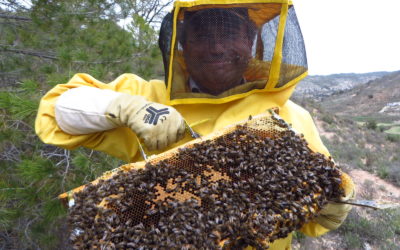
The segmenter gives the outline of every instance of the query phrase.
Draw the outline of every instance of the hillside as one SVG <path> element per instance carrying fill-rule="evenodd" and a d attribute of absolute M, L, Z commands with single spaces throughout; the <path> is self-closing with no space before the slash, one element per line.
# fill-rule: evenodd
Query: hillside
<path fill-rule="evenodd" d="M 400 174 L 397 167 L 400 166 L 399 152 L 400 136 L 400 71 L 396 72 L 392 72 L 346 91 L 339 93 L 330 93 L 329 96 L 321 99 L 317 97 L 313 98 L 298 94 L 293 99 L 311 111 L 317 126 L 325 141 L 325 143 L 338 162 L 343 164 L 352 168 L 360 168 L 368 171 L 372 173 L 391 180 L 395 185 L 400 186 Z M 329 78 L 334 78 L 338 81 L 337 75 L 333 75 Z M 353 78 L 361 79 L 362 76 Z"/>
<path fill-rule="evenodd" d="M 400 134 L 400 72 L 396 72 L 360 75 L 356 74 L 344 74 L 325 76 L 311 76 L 305 79 L 296 90 L 295 94 L 293 99 L 311 112 L 323 140 L 336 162 L 343 170 L 351 175 L 356 184 L 357 199 L 382 200 L 400 202 Z M 376 211 L 369 209 L 355 207 L 351 212 L 342 226 L 338 229 L 318 238 L 310 238 L 300 234 L 296 235 L 294 249 L 398 249 L 398 242 L 400 238 L 400 209 Z M 330 87 L 333 83 L 337 87 Z"/>
<path fill-rule="evenodd" d="M 318 103 L 308 98 L 302 98 L 297 100 L 301 105 L 311 112 L 320 133 L 322 139 L 338 165 L 351 176 L 356 184 L 356 199 L 382 200 L 400 203 L 400 173 L 399 169 L 400 163 L 400 139 L 396 137 L 391 137 L 376 126 L 372 126 L 368 123 L 363 124 L 341 116 L 328 111 L 329 106 L 324 103 Z M 299 250 L 316 249 L 398 249 L 397 243 L 400 239 L 400 209 L 382 210 L 374 210 L 365 208 L 355 207 L 341 227 L 321 237 L 315 238 L 306 237 L 298 232 L 295 236 L 293 249 Z"/>
<path fill-rule="evenodd" d="M 322 99 L 321 103 L 328 111 L 339 115 L 352 116 L 382 116 L 387 115 L 389 116 L 400 117 L 400 71 L 397 71 L 371 81 L 363 85 L 358 86 L 345 92 L 334 94 L 326 98 Z"/>
<path fill-rule="evenodd" d="M 299 83 L 293 96 L 300 97 L 306 97 L 311 98 L 315 100 L 319 100 L 337 93 L 342 93 L 342 92 L 367 83 L 374 80 L 382 77 L 390 73 L 388 72 L 373 72 L 369 73 L 358 74 L 354 73 L 341 74 L 323 75 L 309 75 Z"/>

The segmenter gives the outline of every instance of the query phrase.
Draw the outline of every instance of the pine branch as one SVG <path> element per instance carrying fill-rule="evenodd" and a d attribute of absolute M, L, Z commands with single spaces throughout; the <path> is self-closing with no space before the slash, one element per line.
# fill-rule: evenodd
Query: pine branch
<path fill-rule="evenodd" d="M 50 54 L 46 54 L 43 52 L 29 50 L 13 49 L 8 48 L 4 47 L 10 45 L 6 45 L 0 44 L 0 50 L 3 45 L 3 51 L 7 52 L 16 53 L 33 56 L 43 58 L 54 60 L 59 60 L 59 58 L 55 56 Z M 71 61 L 72 63 L 83 64 L 103 64 L 118 63 L 122 63 L 130 60 L 130 58 L 128 59 L 111 60 L 101 61 Z M 139 54 L 133 56 L 140 56 L 140 54 Z"/>
<path fill-rule="evenodd" d="M 21 69 L 17 69 L 19 70 L 15 70 L 10 72 L 0 72 L 0 76 L 3 75 L 19 75 L 20 71 L 21 72 L 23 71 Z"/>
<path fill-rule="evenodd" d="M 0 191 L 9 190 L 24 190 L 27 188 L 23 187 L 25 188 L 19 187 L 15 188 L 0 188 Z"/>
<path fill-rule="evenodd" d="M 0 18 L 11 19 L 22 21 L 32 21 L 32 19 L 30 18 L 20 16 L 16 16 L 3 14 L 0 13 Z"/>
<path fill-rule="evenodd" d="M 21 1 L 15 0 L 10 0 L 8 1 L 0 1 L 0 7 L 1 5 L 3 9 L 8 9 L 19 10 L 21 9 L 26 11 L 29 9 L 19 3 Z"/>
<path fill-rule="evenodd" d="M 32 126 L 21 120 L 10 120 L 6 122 L 11 122 L 11 123 L 9 127 L 12 128 L 22 131 L 31 131 L 33 130 Z"/>
<path fill-rule="evenodd" d="M 50 54 L 46 54 L 43 52 L 28 50 L 16 49 L 6 48 L 10 46 L 8 45 L 6 45 L 0 44 L 0 48 L 3 47 L 2 50 L 5 52 L 9 52 L 14 53 L 28 55 L 43 58 L 54 60 L 58 60 L 59 59 L 55 56 Z"/>
<path fill-rule="evenodd" d="M 147 21 L 150 23 L 157 23 L 157 21 L 153 19 L 155 19 L 155 18 L 160 16 L 162 12 L 166 8 L 172 4 L 173 0 L 170 0 L 166 2 L 162 5 L 161 6 L 158 4 L 159 7 L 157 8 L 155 8 L 155 12 L 152 17 Z M 158 22 L 161 23 L 161 21 Z"/>
<path fill-rule="evenodd" d="M 58 159 L 54 159 L 54 157 L 59 157 L 62 159 L 59 161 L 62 161 L 65 156 L 64 149 L 55 146 L 49 145 L 48 146 L 49 147 L 45 148 L 47 150 L 45 151 L 41 151 L 40 154 L 42 158 L 45 158 L 50 159 L 54 161 L 58 161 Z"/>
<path fill-rule="evenodd" d="M 23 152 L 14 145 L 12 144 L 4 149 L 0 154 L 0 159 L 4 161 L 15 162 L 19 162 L 20 160 L 20 156 L 22 153 Z"/>
<path fill-rule="evenodd" d="M 73 63 L 82 64 L 106 64 L 117 63 L 121 63 L 131 60 L 131 58 L 129 58 L 127 59 L 114 60 L 108 61 L 72 61 Z"/>
<path fill-rule="evenodd" d="M 39 217 L 37 214 L 34 219 L 31 220 L 26 224 L 24 232 L 25 234 L 26 239 L 28 240 L 30 244 L 35 246 L 37 248 L 35 249 L 40 249 L 38 245 L 33 241 L 29 235 L 29 228 L 31 224 L 32 223 L 40 218 Z"/>
<path fill-rule="evenodd" d="M 22 23 L 13 22 L 9 21 L 11 22 L 0 22 L 0 25 L 10 25 L 20 27 L 24 27 L 20 24 Z"/>
<path fill-rule="evenodd" d="M 65 189 L 64 186 L 65 188 L 66 177 L 67 177 L 70 166 L 70 151 L 65 149 L 64 150 L 66 165 L 64 173 L 62 175 L 61 189 L 64 193 Z M 57 165 L 60 163 L 56 164 Z"/>

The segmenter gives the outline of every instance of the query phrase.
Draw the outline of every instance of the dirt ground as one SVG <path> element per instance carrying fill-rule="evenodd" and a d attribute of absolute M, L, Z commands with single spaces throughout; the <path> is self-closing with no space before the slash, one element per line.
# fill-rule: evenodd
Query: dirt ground
<path fill-rule="evenodd" d="M 391 201 L 398 202 L 400 199 L 400 188 L 399 188 L 384 180 L 368 172 L 362 170 L 356 169 L 358 170 L 353 170 L 348 173 L 352 178 L 356 186 L 357 198 L 371 199 L 381 201 L 386 201 L 390 202 Z"/>

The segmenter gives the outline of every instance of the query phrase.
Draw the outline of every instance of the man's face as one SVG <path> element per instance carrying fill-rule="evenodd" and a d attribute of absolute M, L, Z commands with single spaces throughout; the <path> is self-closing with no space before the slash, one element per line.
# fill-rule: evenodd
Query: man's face
<path fill-rule="evenodd" d="M 206 92 L 214 95 L 218 95 L 224 91 L 240 84 L 243 80 L 243 74 L 246 69 L 249 60 L 251 56 L 251 52 L 252 42 L 248 34 L 248 27 L 241 22 L 236 25 L 218 22 L 210 24 L 202 25 L 196 28 L 191 25 L 187 26 L 185 43 L 183 45 L 183 52 L 188 71 L 192 79 Z"/>

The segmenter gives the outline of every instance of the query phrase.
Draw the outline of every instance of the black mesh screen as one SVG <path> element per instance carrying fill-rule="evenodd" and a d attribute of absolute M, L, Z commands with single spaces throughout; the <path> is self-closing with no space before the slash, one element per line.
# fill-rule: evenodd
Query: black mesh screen
<path fill-rule="evenodd" d="M 182 52 L 189 78 L 189 87 L 196 88 L 201 92 L 208 93 L 216 96 L 232 88 L 240 85 L 245 82 L 244 74 L 252 56 L 251 52 L 253 43 L 257 30 L 255 23 L 250 20 L 247 8 L 239 8 L 213 8 L 196 11 L 186 11 L 184 14 L 184 22 L 180 31 L 179 38 L 179 43 L 182 48 Z"/>
<path fill-rule="evenodd" d="M 291 80 L 297 77 L 303 73 L 307 71 L 307 61 L 305 47 L 304 42 L 298 21 L 295 12 L 294 7 L 291 7 L 288 12 L 288 15 L 286 23 L 282 52 L 282 59 L 280 75 L 279 81 L 276 87 L 281 87 L 288 83 Z"/>
<path fill-rule="evenodd" d="M 160 30 L 158 44 L 159 42 L 159 47 L 162 53 L 164 67 L 165 77 L 165 83 L 167 83 L 168 79 L 168 74 L 169 62 L 171 45 L 172 33 L 173 17 L 173 13 L 168 13 L 163 19 Z"/>
<path fill-rule="evenodd" d="M 168 14 L 163 20 L 160 31 L 159 44 L 163 57 L 166 81 L 171 77 L 171 100 L 177 99 L 196 98 L 217 99 L 248 92 L 255 89 L 264 89 L 270 77 L 271 64 L 274 56 L 281 10 L 281 4 L 264 3 L 266 4 L 237 4 L 222 8 L 220 5 L 192 8 L 181 8 L 177 16 L 176 36 L 173 54 L 173 60 L 170 59 L 173 25 L 173 13 Z M 283 86 L 307 71 L 307 63 L 304 43 L 294 8 L 290 6 L 288 13 L 284 34 L 282 50 L 282 59 L 279 78 L 276 87 Z"/>
<path fill-rule="evenodd" d="M 261 34 L 263 45 L 263 55 L 262 60 L 271 62 L 274 54 L 275 45 L 280 16 L 278 16 L 263 25 L 261 29 Z"/>
<path fill-rule="evenodd" d="M 268 81 L 272 58 L 273 57 L 281 9 L 281 4 L 254 4 L 250 7 L 211 8 L 188 10 L 180 10 L 178 24 L 173 63 L 171 94 L 171 99 L 190 98 L 221 98 L 248 92 L 255 89 L 263 89 Z"/>

